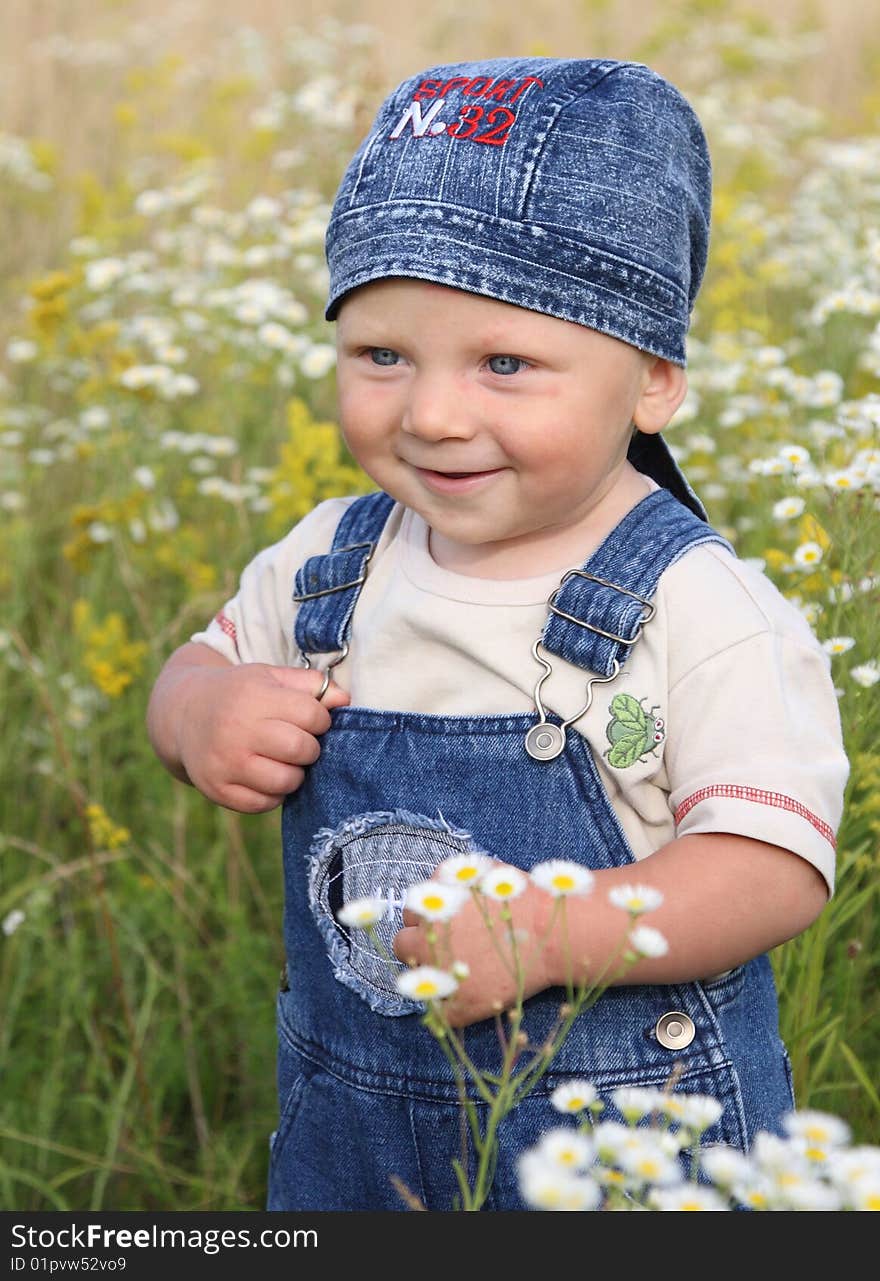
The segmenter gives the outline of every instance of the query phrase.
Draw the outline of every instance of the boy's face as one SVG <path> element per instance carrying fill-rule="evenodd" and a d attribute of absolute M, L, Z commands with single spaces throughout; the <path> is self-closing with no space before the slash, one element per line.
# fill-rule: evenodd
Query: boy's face
<path fill-rule="evenodd" d="M 640 488 L 632 501 L 623 501 L 624 511 L 646 491 L 625 459 L 633 423 L 650 394 L 652 372 L 660 362 L 617 339 L 579 325 L 499 301 L 418 280 L 392 278 L 359 287 L 342 303 L 337 322 L 339 408 L 342 432 L 353 457 L 383 490 L 420 514 L 448 550 L 460 549 L 471 564 L 480 545 L 527 576 L 578 558 L 577 543 L 631 493 L 634 478 Z M 648 412 L 642 430 L 661 429 Z"/>

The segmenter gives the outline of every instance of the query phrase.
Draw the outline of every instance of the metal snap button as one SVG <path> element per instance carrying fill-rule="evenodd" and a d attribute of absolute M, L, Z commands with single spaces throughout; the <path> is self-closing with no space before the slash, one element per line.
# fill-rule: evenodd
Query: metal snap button
<path fill-rule="evenodd" d="M 565 745 L 565 734 L 556 724 L 541 722 L 537 725 L 532 727 L 526 735 L 525 744 L 528 754 L 537 761 L 546 761 L 554 759 L 561 754 Z"/>
<path fill-rule="evenodd" d="M 683 1049 L 692 1042 L 695 1036 L 695 1026 L 691 1018 L 685 1013 L 678 1011 L 671 1011 L 662 1015 L 656 1024 L 655 1031 L 658 1042 L 668 1049 Z"/>

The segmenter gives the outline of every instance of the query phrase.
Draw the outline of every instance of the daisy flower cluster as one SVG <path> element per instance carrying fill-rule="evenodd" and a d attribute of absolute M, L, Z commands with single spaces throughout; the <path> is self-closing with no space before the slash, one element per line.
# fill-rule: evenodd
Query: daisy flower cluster
<path fill-rule="evenodd" d="M 748 1155 L 721 1142 L 700 1147 L 703 1135 L 720 1119 L 722 1107 L 716 1098 L 698 1094 L 683 1094 L 647 1087 L 626 1087 L 612 1091 L 609 1101 L 624 1120 L 597 1120 L 605 1106 L 592 1082 L 575 1080 L 556 1086 L 549 1099 L 559 1113 L 579 1118 L 578 1127 L 554 1126 L 518 1160 L 520 1194 L 529 1208 L 539 1210 L 645 1209 L 650 1210 L 880 1210 L 880 1147 L 851 1146 L 849 1126 L 833 1115 L 811 1110 L 789 1112 L 782 1118 L 783 1137 L 759 1132 Z"/>
<path fill-rule="evenodd" d="M 475 894 L 504 905 L 522 895 L 531 883 L 558 900 L 591 894 L 595 881 L 593 873 L 577 862 L 559 858 L 539 862 L 527 873 L 509 864 L 500 864 L 484 853 L 475 852 L 451 856 L 439 864 L 433 878 L 408 885 L 403 904 L 429 923 L 448 923 Z M 636 918 L 662 905 L 662 893 L 649 885 L 624 884 L 613 887 L 607 895 L 612 905 L 628 913 L 632 926 L 627 936 L 630 960 L 664 955 L 669 948 L 663 935 L 651 926 L 635 924 Z M 440 1000 L 452 994 L 467 975 L 467 966 L 459 961 L 447 972 L 428 966 L 415 967 L 398 975 L 396 982 L 399 992 L 414 999 L 428 1001 Z M 337 912 L 337 920 L 350 927 L 372 930 L 392 909 L 386 898 L 369 896 L 350 900 Z"/>

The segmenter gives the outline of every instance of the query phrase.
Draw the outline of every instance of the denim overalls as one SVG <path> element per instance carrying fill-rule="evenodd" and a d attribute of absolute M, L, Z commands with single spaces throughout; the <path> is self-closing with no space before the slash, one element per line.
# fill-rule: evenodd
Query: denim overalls
<path fill-rule="evenodd" d="M 334 709 L 332 727 L 321 739 L 321 753 L 283 809 L 286 975 L 278 998 L 280 1118 L 270 1146 L 269 1210 L 405 1210 L 391 1179 L 394 1174 L 431 1210 L 453 1210 L 457 1186 L 451 1162 L 461 1151 L 462 1113 L 451 1068 L 436 1041 L 419 1021 L 425 1007 L 402 996 L 365 933 L 339 925 L 335 913 L 349 899 L 378 893 L 392 905 L 377 930 L 387 950 L 402 921 L 402 894 L 408 883 L 428 878 L 441 858 L 477 849 L 527 870 L 540 861 L 562 856 L 599 870 L 635 861 L 607 796 L 585 738 L 572 729 L 556 759 L 536 760 L 524 747 L 538 714 L 446 716 L 348 706 Z M 778 1132 L 780 1114 L 793 1106 L 788 1059 L 778 1033 L 776 994 L 769 959 L 763 955 L 711 982 L 614 987 L 576 1020 L 549 1073 L 501 1124 L 499 1159 L 487 1209 L 520 1210 L 515 1157 L 561 1120 L 548 1101 L 550 1090 L 572 1076 L 593 1080 L 607 1104 L 603 1119 L 619 1117 L 606 1096 L 626 1083 L 662 1086 L 679 1064 L 678 1091 L 713 1094 L 724 1106 L 722 1118 L 703 1137 L 746 1149 L 759 1128 Z M 660 574 L 692 545 L 723 538 L 661 488 L 630 511 L 589 560 L 554 593 L 541 645 L 591 673 L 609 677 L 645 624 Z M 342 516 L 330 553 L 311 557 L 297 574 L 294 599 L 303 598 L 296 620 L 296 641 L 303 655 L 336 654 L 344 650 L 361 584 L 393 501 L 381 491 L 356 500 Z M 523 1027 L 538 1046 L 555 1023 L 563 992 L 557 987 L 527 1000 Z M 492 1019 L 464 1028 L 466 1050 L 480 1070 L 498 1071 L 501 1053 Z"/>

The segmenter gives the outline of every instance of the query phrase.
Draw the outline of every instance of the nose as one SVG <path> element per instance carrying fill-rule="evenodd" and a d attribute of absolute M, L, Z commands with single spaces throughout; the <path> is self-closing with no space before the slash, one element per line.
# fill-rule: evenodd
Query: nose
<path fill-rule="evenodd" d="M 419 438 L 432 441 L 448 438 L 470 438 L 474 433 L 467 397 L 450 376 L 441 372 L 429 373 L 421 371 L 411 379 L 403 415 L 402 428 L 406 433 Z"/>

